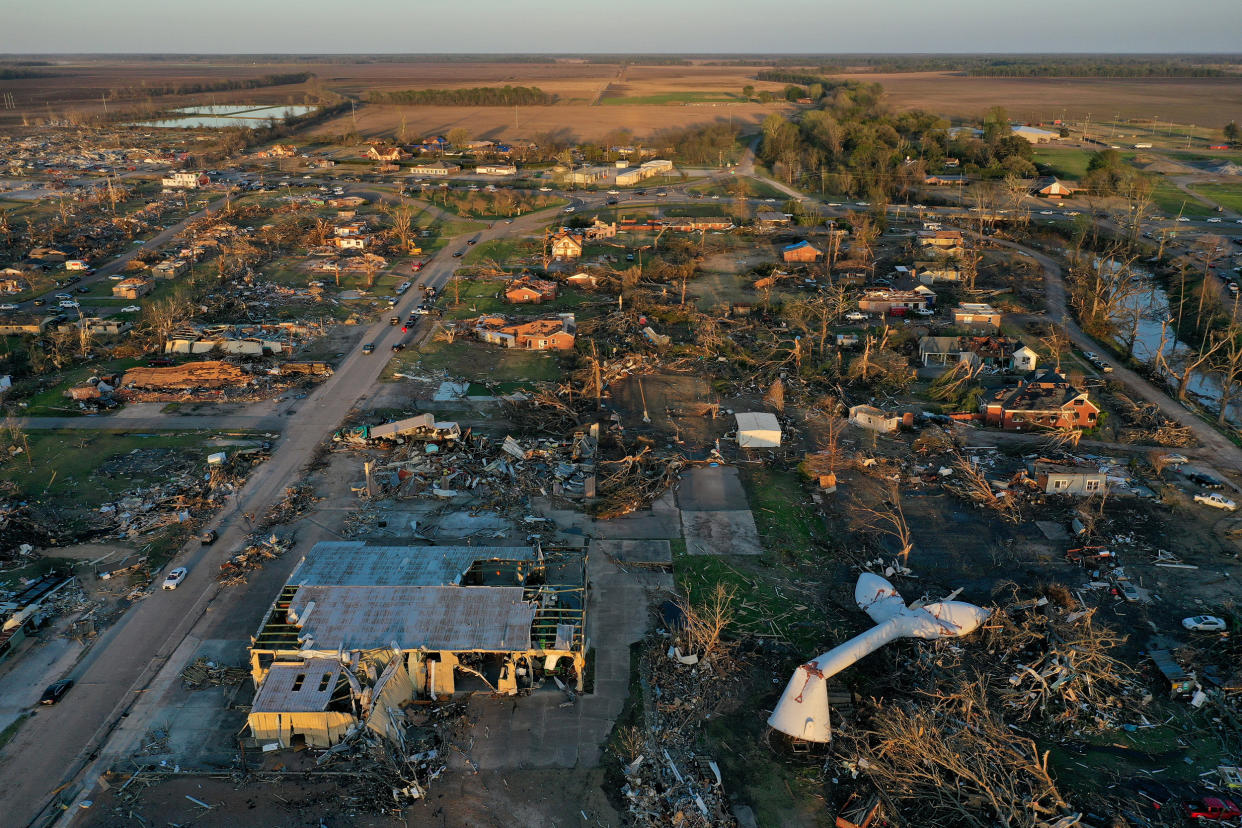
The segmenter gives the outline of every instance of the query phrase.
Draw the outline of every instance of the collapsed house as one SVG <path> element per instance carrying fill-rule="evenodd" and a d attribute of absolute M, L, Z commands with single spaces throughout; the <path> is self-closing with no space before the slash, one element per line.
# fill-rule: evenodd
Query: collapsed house
<path fill-rule="evenodd" d="M 362 542 L 318 542 L 299 564 L 266 615 L 250 646 L 251 674 L 258 688 L 247 722 L 256 741 L 290 747 L 298 745 L 332 746 L 360 724 L 392 739 L 404 705 L 417 700 L 440 700 L 480 692 L 511 696 L 531 692 L 548 679 L 582 690 L 586 655 L 586 555 L 543 550 L 539 547 L 370 546 Z"/>

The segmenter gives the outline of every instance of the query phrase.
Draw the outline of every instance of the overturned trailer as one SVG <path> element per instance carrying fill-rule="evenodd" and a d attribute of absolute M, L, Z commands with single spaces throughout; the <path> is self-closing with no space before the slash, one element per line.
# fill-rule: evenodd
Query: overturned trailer
<path fill-rule="evenodd" d="M 334 435 L 334 440 L 341 442 L 400 441 L 411 439 L 439 442 L 444 441 L 457 441 L 463 436 L 459 424 L 452 421 L 436 421 L 431 413 L 424 413 L 416 416 L 379 425 L 370 426 L 366 425 L 340 431 Z"/>

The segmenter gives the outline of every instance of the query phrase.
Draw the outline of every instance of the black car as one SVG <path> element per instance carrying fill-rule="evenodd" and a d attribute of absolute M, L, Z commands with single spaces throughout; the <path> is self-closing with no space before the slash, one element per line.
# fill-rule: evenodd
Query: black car
<path fill-rule="evenodd" d="M 1192 471 L 1186 473 L 1187 479 L 1192 482 L 1205 488 L 1212 489 L 1218 489 L 1223 488 L 1223 483 L 1219 480 L 1207 474 Z"/>
<path fill-rule="evenodd" d="M 48 686 L 44 691 L 40 699 L 40 703 L 46 705 L 56 704 L 68 691 L 74 684 L 73 680 L 67 679 L 62 679 Z"/>
<path fill-rule="evenodd" d="M 374 343 L 368 343 L 364 345 L 362 350 L 364 354 L 371 354 L 375 349 Z"/>
<path fill-rule="evenodd" d="M 458 250 L 460 251 L 455 251 L 452 255 L 453 257 L 458 258 L 463 256 L 464 252 L 465 251 Z"/>
<path fill-rule="evenodd" d="M 37 298 L 32 301 L 33 306 L 42 306 L 46 304 L 46 300 L 41 298 Z"/>
<path fill-rule="evenodd" d="M 404 342 L 397 342 L 391 346 L 393 352 L 398 352 L 404 350 L 406 346 Z"/>

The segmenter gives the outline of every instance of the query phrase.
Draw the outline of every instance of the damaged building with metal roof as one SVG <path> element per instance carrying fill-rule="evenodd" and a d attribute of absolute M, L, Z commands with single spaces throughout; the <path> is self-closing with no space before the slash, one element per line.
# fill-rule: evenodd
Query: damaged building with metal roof
<path fill-rule="evenodd" d="M 391 738 L 410 702 L 439 700 L 478 692 L 506 695 L 526 694 L 553 680 L 582 690 L 586 655 L 586 557 L 581 550 L 545 550 L 538 546 L 491 547 L 370 545 L 360 541 L 318 542 L 293 571 L 250 644 L 251 673 L 258 689 L 247 722 L 259 742 L 294 745 L 332 746 L 360 723 Z"/>

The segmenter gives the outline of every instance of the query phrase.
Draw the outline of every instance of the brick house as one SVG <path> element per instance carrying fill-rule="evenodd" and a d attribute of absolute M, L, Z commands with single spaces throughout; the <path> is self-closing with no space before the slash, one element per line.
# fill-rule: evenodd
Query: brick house
<path fill-rule="evenodd" d="M 482 341 L 520 350 L 569 350 L 574 347 L 576 326 L 573 314 L 561 314 L 557 316 L 523 322 L 511 323 L 502 316 L 481 317 L 474 323 L 474 332 Z"/>
<path fill-rule="evenodd" d="M 805 239 L 794 244 L 785 246 L 782 250 L 783 261 L 787 263 L 813 263 L 817 261 L 823 256 L 823 252 L 806 241 Z"/>
<path fill-rule="evenodd" d="M 527 276 L 521 276 L 511 282 L 509 287 L 505 292 L 505 299 L 512 304 L 538 304 L 544 301 L 555 300 L 557 293 L 557 283 L 549 280 L 537 279 Z"/>
<path fill-rule="evenodd" d="M 981 409 L 986 424 L 1010 431 L 1026 431 L 1042 429 L 1092 428 L 1097 424 L 1100 409 L 1090 400 L 1086 391 L 1071 386 L 1065 377 L 1049 369 L 1034 372 L 1016 385 L 999 390 L 984 398 Z"/>

